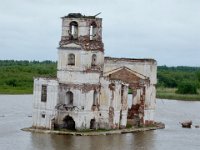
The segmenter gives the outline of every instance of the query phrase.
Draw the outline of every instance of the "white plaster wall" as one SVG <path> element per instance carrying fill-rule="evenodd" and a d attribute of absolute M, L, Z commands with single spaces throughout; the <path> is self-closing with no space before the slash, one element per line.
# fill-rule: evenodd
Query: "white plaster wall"
<path fill-rule="evenodd" d="M 114 128 L 119 128 L 120 122 L 120 111 L 118 110 L 119 111 L 114 111 L 114 121 L 113 119 Z"/>
<path fill-rule="evenodd" d="M 153 123 L 154 119 L 155 111 L 154 109 L 147 109 L 149 110 L 144 110 L 144 122 L 147 121 L 152 121 Z"/>
<path fill-rule="evenodd" d="M 59 96 L 59 98 L 58 103 L 61 104 L 65 104 L 66 92 L 71 91 L 73 94 L 73 106 L 74 106 L 78 107 L 82 112 L 83 107 L 84 109 L 84 111 L 91 111 L 93 103 L 93 98 L 94 90 L 93 90 L 86 92 L 82 92 L 81 90 L 77 89 L 70 88 L 65 90 L 60 91 Z"/>
<path fill-rule="evenodd" d="M 100 80 L 101 84 L 100 105 L 100 110 L 102 115 L 101 118 L 101 122 L 107 123 L 108 125 L 109 121 L 109 107 L 113 107 L 114 109 L 113 123 L 112 123 L 114 128 L 118 128 L 120 125 L 125 126 L 126 126 L 127 122 L 128 102 L 128 85 L 125 84 L 124 87 L 124 96 L 123 94 L 124 101 L 122 105 L 121 94 L 122 81 L 112 81 L 115 85 L 115 90 L 111 90 L 109 87 L 109 84 L 111 84 L 111 81 L 105 78 L 101 78 Z M 124 110 L 122 112 L 122 120 L 120 120 L 120 110 Z"/>
<path fill-rule="evenodd" d="M 142 103 L 140 101 L 141 89 L 137 89 L 136 91 L 136 95 L 134 96 L 132 96 L 132 104 L 134 105 Z"/>
<path fill-rule="evenodd" d="M 104 73 L 106 73 L 115 69 L 125 66 L 131 69 L 132 70 L 137 72 L 145 76 L 150 78 L 150 84 L 156 84 L 157 82 L 157 65 L 156 61 L 149 61 L 144 59 L 142 62 L 142 60 L 132 61 L 118 60 L 111 60 L 105 59 L 104 68 Z"/>
<path fill-rule="evenodd" d="M 98 121 L 99 123 L 99 112 L 91 111 L 87 111 L 84 110 L 80 111 L 71 111 L 65 112 L 67 111 L 59 112 L 58 119 L 60 120 L 58 121 L 61 125 L 63 123 L 63 119 L 68 115 L 72 117 L 75 122 L 75 128 L 79 130 L 84 129 L 89 129 L 90 127 L 90 123 L 91 119 L 95 119 L 97 123 Z"/>
<path fill-rule="evenodd" d="M 151 86 L 147 86 L 146 88 L 145 103 L 145 109 L 155 109 L 156 105 L 156 89 L 154 85 L 149 85 Z"/>
<path fill-rule="evenodd" d="M 105 59 L 104 69 L 104 73 L 106 73 L 113 70 L 124 66 L 129 68 L 147 77 L 149 77 L 150 81 L 150 85 L 146 85 L 145 97 L 144 120 L 149 121 L 153 121 L 154 119 L 154 115 L 156 103 L 156 92 L 155 85 L 157 82 L 157 65 L 156 61 L 141 60 L 131 61 L 120 60 L 120 59 L 113 61 L 115 60 L 111 60 Z M 132 102 L 133 105 L 140 104 L 140 96 L 142 91 L 141 89 L 137 89 L 137 94 L 133 97 Z"/>
<path fill-rule="evenodd" d="M 50 110 L 44 109 L 46 110 L 39 109 L 35 109 L 34 107 L 33 112 L 33 122 L 32 126 L 34 127 L 41 128 L 51 129 L 51 122 L 52 124 L 51 120 L 55 117 L 55 112 L 54 110 Z M 45 114 L 45 118 L 42 118 L 42 114 Z"/>
<path fill-rule="evenodd" d="M 100 51 L 86 51 L 79 49 L 81 50 L 65 49 L 58 49 L 58 64 L 57 69 L 60 70 L 76 70 L 83 71 L 89 68 L 91 68 L 92 60 L 92 55 L 95 54 L 96 54 L 97 58 L 96 59 L 96 65 L 102 67 L 103 67 L 104 61 L 104 53 Z M 74 66 L 68 65 L 68 55 L 70 54 L 74 54 L 75 56 L 75 64 Z M 67 45 L 70 47 L 75 47 L 79 48 L 81 47 L 73 44 L 71 45 Z"/>
<path fill-rule="evenodd" d="M 125 127 L 126 127 L 127 123 L 127 120 L 128 110 L 124 110 L 123 112 L 122 110 L 122 117 L 120 122 L 120 126 Z"/>
<path fill-rule="evenodd" d="M 63 18 L 62 25 L 62 36 L 69 36 L 68 31 L 70 28 L 70 22 L 75 21 L 77 22 L 79 27 L 78 30 L 78 36 L 82 36 L 89 35 L 90 25 L 94 20 L 97 24 L 101 25 L 100 26 L 99 27 L 99 35 L 101 38 L 102 34 L 102 30 L 101 23 L 102 25 L 102 19 L 100 18 L 93 19 L 77 18 Z"/>
<path fill-rule="evenodd" d="M 34 81 L 34 94 L 33 111 L 33 123 L 32 125 L 36 127 L 51 128 L 51 119 L 53 119 L 55 114 L 55 113 L 54 109 L 57 104 L 58 96 L 58 81 L 56 80 L 41 78 L 35 78 Z M 47 85 L 47 101 L 45 102 L 41 102 L 41 93 L 42 85 Z M 42 118 L 42 114 L 46 115 L 45 116 L 45 118 Z"/>
<path fill-rule="evenodd" d="M 99 78 L 100 74 L 98 73 L 85 73 L 73 71 L 72 72 L 62 71 L 58 71 L 58 76 L 57 76 L 59 80 L 60 83 L 73 84 L 98 84 L 99 82 Z"/>
<path fill-rule="evenodd" d="M 101 90 L 100 94 L 101 92 L 100 97 L 100 109 L 103 110 L 108 110 L 110 105 L 110 100 L 112 95 L 110 94 L 112 94 L 109 88 L 109 81 L 104 79 L 105 78 L 101 78 L 100 80 L 101 86 Z"/>
<path fill-rule="evenodd" d="M 104 108 L 108 109 L 110 106 L 114 108 L 116 110 L 121 110 L 122 106 L 121 101 L 121 92 L 122 82 L 120 81 L 112 81 L 112 82 L 107 79 L 103 78 L 100 79 L 101 87 L 100 102 L 100 106 L 104 111 Z M 127 102 L 128 98 L 128 87 L 126 86 L 129 86 L 125 84 L 124 93 L 123 98 L 125 99 L 125 103 L 126 107 L 128 106 Z M 112 83 L 116 84 L 115 85 L 115 90 L 112 91 L 109 87 L 109 85 Z"/>
<path fill-rule="evenodd" d="M 156 106 L 156 89 L 154 85 L 153 85 L 146 87 L 145 103 L 144 117 L 144 121 L 154 121 L 154 117 Z"/>

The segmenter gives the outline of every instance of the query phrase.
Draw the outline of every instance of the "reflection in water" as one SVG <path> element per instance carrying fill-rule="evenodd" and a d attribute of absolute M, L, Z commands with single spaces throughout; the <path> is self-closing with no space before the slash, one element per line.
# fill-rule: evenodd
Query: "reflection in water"
<path fill-rule="evenodd" d="M 30 146 L 35 148 L 33 149 L 39 149 L 43 148 L 43 150 L 56 150 L 60 149 L 75 150 L 81 149 L 84 150 L 114 150 L 130 149 L 141 150 L 145 149 L 151 150 L 155 150 L 154 143 L 154 131 L 149 131 L 151 132 L 144 132 L 140 133 L 116 135 L 102 136 L 85 136 L 87 137 L 82 136 L 78 136 L 58 135 L 43 134 L 33 133 L 31 136 L 32 146 Z"/>
<path fill-rule="evenodd" d="M 158 100 L 157 102 L 156 119 L 165 123 L 166 125 L 166 129 L 153 131 L 144 132 L 129 134 L 114 135 L 102 136 L 72 136 L 62 135 L 44 134 L 24 132 L 20 130 L 21 128 L 31 126 L 32 118 L 28 117 L 32 112 L 32 102 L 30 102 L 32 99 L 32 95 L 0 95 L 0 99 L 1 103 L 0 108 L 0 116 L 4 114 L 4 117 L 0 117 L 0 150 L 10 150 L 14 149 L 23 150 L 89 150 L 164 150 L 175 149 L 188 150 L 190 149 L 195 150 L 200 148 L 200 129 L 193 128 L 191 129 L 185 129 L 181 128 L 179 122 L 185 119 L 193 120 L 194 125 L 200 125 L 200 102 L 189 102 L 162 100 Z"/>
<path fill-rule="evenodd" d="M 136 145 L 136 150 L 143 150 L 141 149 L 148 150 L 155 150 L 154 143 L 155 140 L 154 139 L 155 134 L 154 131 L 150 131 L 148 132 L 142 132 L 138 133 L 135 135 L 135 139 L 133 145 Z"/>

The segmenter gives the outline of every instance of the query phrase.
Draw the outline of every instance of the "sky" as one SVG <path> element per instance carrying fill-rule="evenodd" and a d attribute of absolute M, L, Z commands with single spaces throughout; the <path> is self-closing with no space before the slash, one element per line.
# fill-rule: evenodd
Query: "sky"
<path fill-rule="evenodd" d="M 0 60 L 10 59 L 19 60 L 57 60 L 57 49 L 61 36 L 61 18 L 59 17 L 65 16 L 69 13 L 81 13 L 84 15 L 94 15 L 100 12 L 102 13 L 98 17 L 103 18 L 103 40 L 105 47 L 105 56 L 115 57 L 136 58 L 152 58 L 157 60 L 158 65 L 177 66 L 200 66 L 200 0 L 114 0 L 0 0 L 1 3 L 0 8 Z"/>

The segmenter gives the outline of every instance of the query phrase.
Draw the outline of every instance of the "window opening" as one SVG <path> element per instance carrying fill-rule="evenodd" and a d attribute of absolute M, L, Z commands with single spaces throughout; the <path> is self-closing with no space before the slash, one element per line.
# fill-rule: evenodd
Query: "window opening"
<path fill-rule="evenodd" d="M 93 99 L 93 106 L 96 106 L 98 103 L 98 94 L 95 90 L 94 92 Z"/>
<path fill-rule="evenodd" d="M 92 66 L 96 66 L 96 61 L 97 57 L 96 54 L 93 54 L 92 57 Z"/>
<path fill-rule="evenodd" d="M 40 115 L 43 117 L 41 118 L 45 118 L 45 114 Z"/>
<path fill-rule="evenodd" d="M 73 20 L 70 24 L 70 34 L 73 40 L 74 38 L 74 40 L 78 39 L 78 23 L 74 21 Z"/>
<path fill-rule="evenodd" d="M 68 59 L 68 65 L 75 65 L 75 55 L 73 54 L 69 54 Z"/>
<path fill-rule="evenodd" d="M 97 32 L 97 27 L 95 22 L 93 22 L 90 26 L 90 40 L 94 40 Z"/>
<path fill-rule="evenodd" d="M 41 96 L 41 100 L 42 102 L 46 102 L 47 100 L 47 85 L 42 85 L 42 89 L 41 93 L 42 91 Z"/>
<path fill-rule="evenodd" d="M 65 104 L 68 105 L 73 105 L 73 93 L 70 91 L 69 90 L 66 94 L 66 99 Z"/>

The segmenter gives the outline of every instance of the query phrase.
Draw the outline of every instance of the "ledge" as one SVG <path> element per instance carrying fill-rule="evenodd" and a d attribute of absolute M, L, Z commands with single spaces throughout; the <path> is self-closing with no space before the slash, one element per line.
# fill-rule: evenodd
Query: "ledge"
<path fill-rule="evenodd" d="M 35 129 L 31 127 L 29 128 L 24 128 L 20 130 L 25 131 L 36 133 L 54 134 L 67 135 L 85 136 L 91 136 L 106 135 L 121 134 L 130 133 L 141 132 L 154 130 L 158 129 L 162 129 L 165 127 L 145 127 L 137 128 L 121 129 L 117 130 L 101 131 L 96 130 L 98 131 L 66 131 L 50 130 L 39 129 Z"/>

